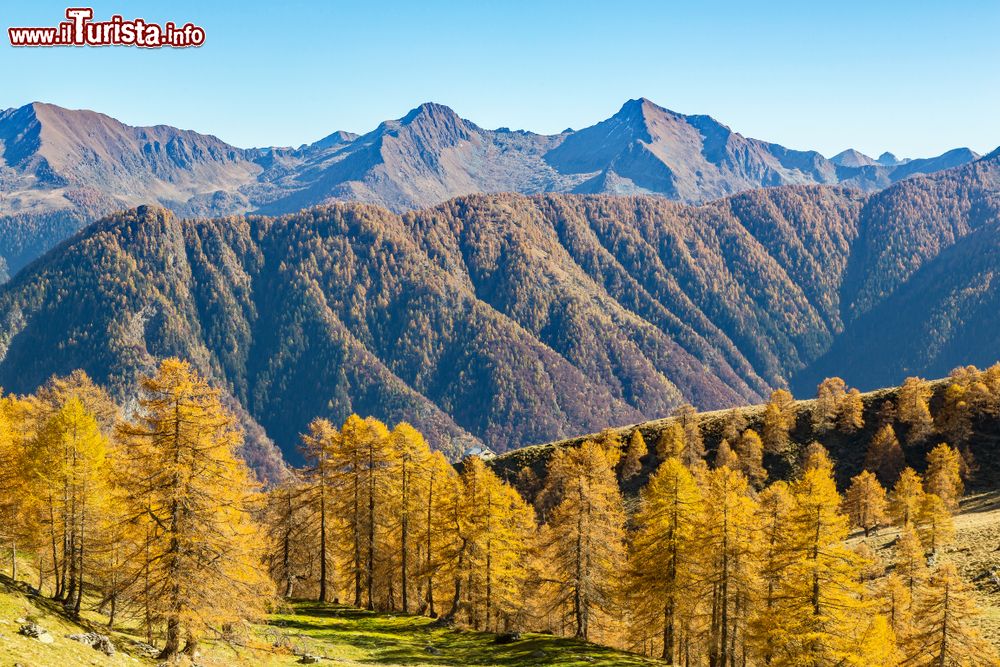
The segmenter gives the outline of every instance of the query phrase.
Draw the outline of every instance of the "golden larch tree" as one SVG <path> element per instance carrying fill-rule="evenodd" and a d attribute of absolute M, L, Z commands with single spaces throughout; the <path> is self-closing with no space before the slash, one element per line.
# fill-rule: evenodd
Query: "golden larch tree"
<path fill-rule="evenodd" d="M 888 504 L 886 492 L 877 479 L 870 471 L 863 471 L 852 479 L 850 485 L 845 494 L 845 509 L 853 525 L 863 530 L 866 538 L 870 535 L 871 531 L 885 524 L 888 520 Z"/>
<path fill-rule="evenodd" d="M 964 493 L 964 485 L 961 474 L 962 466 L 962 458 L 959 452 L 946 444 L 942 443 L 934 447 L 927 455 L 927 467 L 924 477 L 924 488 L 926 492 L 937 495 L 951 511 L 958 510 L 959 501 Z"/>
<path fill-rule="evenodd" d="M 696 538 L 701 512 L 701 493 L 692 475 L 677 456 L 672 456 L 664 461 L 641 491 L 639 509 L 635 517 L 636 533 L 633 538 L 630 556 L 630 588 L 636 592 L 634 612 L 639 623 L 647 627 L 659 627 L 662 641 L 661 654 L 664 660 L 673 662 L 677 647 L 677 617 L 681 598 L 693 591 L 693 568 L 699 552 L 696 548 Z"/>
<path fill-rule="evenodd" d="M 219 392 L 211 387 L 185 362 L 169 358 L 161 362 L 154 376 L 142 378 L 139 408 L 133 419 L 120 427 L 120 436 L 126 443 L 133 470 L 143 471 L 130 485 L 126 499 L 136 522 L 148 523 L 150 537 L 144 565 L 150 575 L 143 591 L 154 619 L 165 624 L 165 644 L 160 659 L 171 659 L 179 652 L 181 639 L 186 639 L 185 653 L 194 654 L 199 638 L 211 628 L 261 615 L 274 587 L 262 568 L 263 530 L 253 518 L 257 502 L 257 483 L 237 452 L 243 438 L 234 418 L 221 404 Z"/>
<path fill-rule="evenodd" d="M 548 522 L 549 530 L 547 552 L 558 579 L 556 604 L 568 606 L 571 611 L 575 636 L 585 640 L 604 632 L 617 616 L 620 588 L 620 575 L 625 565 L 625 515 L 622 497 L 614 473 L 617 458 L 609 459 L 610 452 L 594 441 L 588 440 L 578 447 L 559 450 L 549 464 L 547 483 L 560 499 Z"/>

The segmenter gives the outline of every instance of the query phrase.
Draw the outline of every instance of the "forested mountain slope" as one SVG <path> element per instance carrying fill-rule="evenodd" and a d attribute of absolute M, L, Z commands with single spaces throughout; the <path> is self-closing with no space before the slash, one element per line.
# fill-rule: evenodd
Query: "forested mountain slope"
<path fill-rule="evenodd" d="M 791 186 L 748 192 L 697 207 L 653 197 L 474 195 L 402 216 L 372 205 L 340 204 L 276 218 L 253 216 L 181 221 L 165 210 L 145 207 L 107 218 L 48 254 L 0 289 L 0 386 L 29 392 L 51 375 L 80 367 L 121 394 L 157 357 L 176 355 L 193 360 L 293 458 L 298 434 L 316 414 L 341 420 L 351 412 L 414 422 L 440 447 L 453 453 L 480 441 L 499 450 L 663 416 L 685 402 L 706 410 L 756 402 L 790 382 L 799 395 L 810 395 L 823 375 L 840 375 L 861 389 L 900 381 L 904 374 L 940 374 L 969 360 L 985 366 L 995 359 L 991 330 L 998 160 L 997 154 L 971 165 L 898 184 L 875 196 L 840 187 Z"/>
<path fill-rule="evenodd" d="M 899 180 L 967 163 L 978 156 L 968 149 L 956 149 L 936 158 L 908 161 L 828 160 L 815 151 L 800 151 L 742 136 L 709 116 L 678 114 L 642 98 L 626 102 L 614 116 L 583 130 L 547 135 L 518 130 L 481 128 L 444 105 L 425 102 L 397 120 L 387 120 L 363 135 L 340 131 L 299 147 L 240 149 L 211 136 L 163 125 L 136 128 L 94 111 L 76 111 L 38 102 L 0 112 L 0 281 L 81 227 L 113 211 L 148 204 L 161 205 L 182 216 L 207 217 L 255 211 L 270 214 L 291 213 L 307 207 L 339 201 L 370 202 L 398 212 L 437 205 L 456 196 L 497 192 L 649 194 L 693 204 L 756 188 L 792 184 L 841 184 L 865 192 L 881 189 Z"/>

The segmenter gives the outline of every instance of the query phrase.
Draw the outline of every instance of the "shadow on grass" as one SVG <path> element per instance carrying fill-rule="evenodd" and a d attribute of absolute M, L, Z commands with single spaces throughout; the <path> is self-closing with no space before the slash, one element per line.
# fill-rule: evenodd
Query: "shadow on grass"
<path fill-rule="evenodd" d="M 496 644 L 494 634 L 482 632 L 436 627 L 429 618 L 398 613 L 373 612 L 349 607 L 301 601 L 293 603 L 293 612 L 271 620 L 269 625 L 300 633 L 316 641 L 329 641 L 364 649 L 370 655 L 357 662 L 373 664 L 416 665 L 493 665 L 507 667 L 517 667 L 533 665 L 601 665 L 625 667 L 660 664 L 656 661 L 571 639 L 542 635 L 527 634 L 519 641 L 504 645 Z"/>

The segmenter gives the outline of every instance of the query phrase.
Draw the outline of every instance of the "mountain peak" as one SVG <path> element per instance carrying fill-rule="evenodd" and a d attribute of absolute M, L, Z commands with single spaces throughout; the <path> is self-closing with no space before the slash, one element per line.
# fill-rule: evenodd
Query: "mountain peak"
<path fill-rule="evenodd" d="M 878 163 L 870 157 L 852 148 L 850 148 L 830 158 L 830 162 L 838 166 L 849 167 L 857 167 L 872 166 Z"/>
<path fill-rule="evenodd" d="M 403 125 L 408 125 L 421 119 L 443 120 L 464 122 L 453 109 L 443 104 L 432 102 L 425 102 L 408 112 L 399 122 Z"/>

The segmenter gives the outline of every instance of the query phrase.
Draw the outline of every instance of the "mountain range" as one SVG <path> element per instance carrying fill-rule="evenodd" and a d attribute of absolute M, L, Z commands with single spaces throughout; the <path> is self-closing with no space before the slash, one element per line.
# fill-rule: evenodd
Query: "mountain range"
<path fill-rule="evenodd" d="M 440 104 L 422 104 L 398 120 L 387 121 L 362 136 L 339 130 L 316 142 L 296 148 L 239 149 L 210 136 L 165 126 L 130 127 L 102 114 L 37 103 L 0 112 L 0 279 L 7 277 L 90 222 L 113 211 L 145 204 L 164 206 L 182 217 L 226 215 L 251 212 L 278 215 L 337 201 L 371 202 L 397 213 L 434 206 L 455 197 L 481 193 L 650 194 L 694 205 L 760 187 L 802 184 L 840 184 L 865 192 L 877 191 L 903 179 L 965 164 L 979 157 L 969 149 L 956 149 L 934 158 L 904 161 L 886 153 L 876 161 L 852 150 L 828 160 L 816 151 L 798 151 L 743 136 L 708 116 L 676 114 L 645 99 L 628 100 L 613 117 L 584 129 L 550 136 L 509 129 L 485 130 Z"/>
<path fill-rule="evenodd" d="M 187 220 L 162 207 L 145 206 L 111 215 L 51 250 L 0 288 L 0 387 L 28 392 L 52 374 L 82 368 L 121 395 L 162 355 L 188 357 L 217 384 L 255 430 L 251 459 L 277 466 L 279 449 L 293 459 L 298 435 L 314 415 L 340 420 L 353 410 L 391 422 L 408 419 L 451 454 L 480 442 L 500 450 L 663 416 L 686 401 L 706 410 L 762 400 L 774 387 L 789 386 L 800 396 L 810 396 L 824 375 L 838 375 L 862 389 L 899 383 L 906 374 L 941 375 L 955 365 L 995 363 L 1000 271 L 1000 151 L 949 170 L 903 180 L 875 193 L 841 185 L 789 185 L 753 190 L 693 206 L 651 195 L 475 194 L 405 213 L 369 204 L 342 202 L 278 216 L 246 215 Z M 553 161 L 574 161 L 571 145 Z"/>

